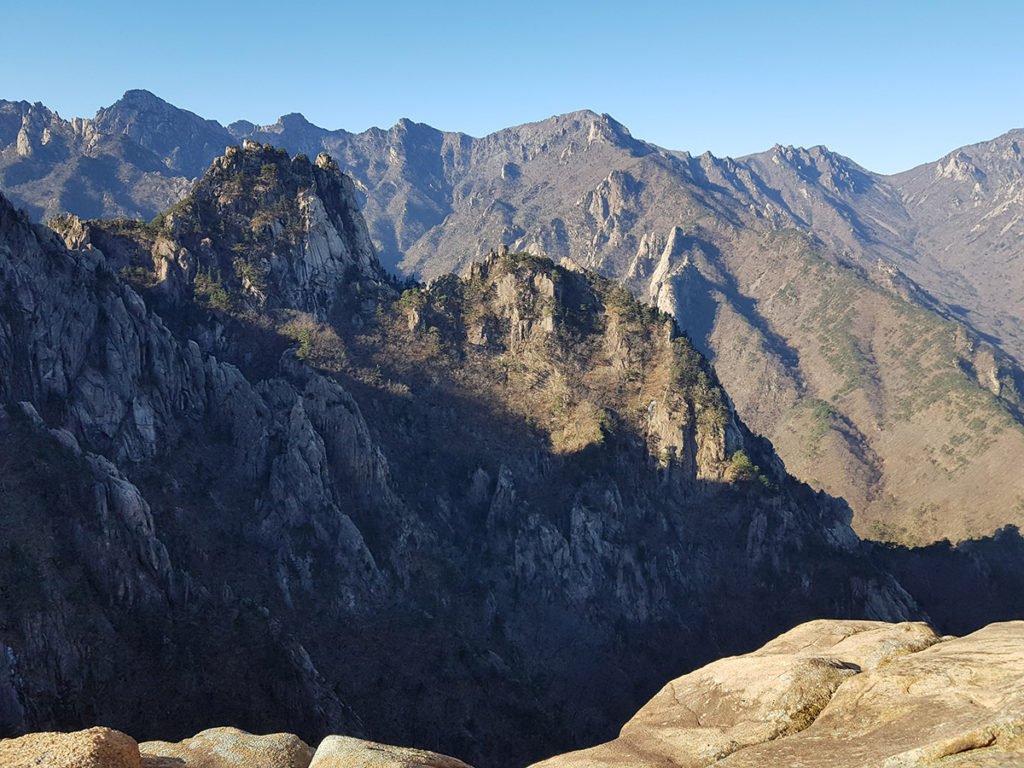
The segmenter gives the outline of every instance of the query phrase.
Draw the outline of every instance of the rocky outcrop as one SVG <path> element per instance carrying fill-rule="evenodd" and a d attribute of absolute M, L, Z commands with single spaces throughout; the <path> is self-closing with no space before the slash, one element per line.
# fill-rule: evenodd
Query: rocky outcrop
<path fill-rule="evenodd" d="M 817 621 L 799 626 L 751 654 L 720 660 L 670 683 L 629 721 L 616 740 L 592 749 L 561 756 L 536 764 L 545 768 L 580 766 L 730 766 L 790 765 L 853 768 L 869 766 L 1014 765 L 1024 758 L 1024 721 L 1020 691 L 1024 676 L 1024 622 L 996 623 L 963 638 L 938 638 L 926 625 L 861 622 Z"/>
<path fill-rule="evenodd" d="M 282 733 L 265 735 L 255 735 L 230 727 L 219 727 L 206 730 L 190 738 L 174 743 L 159 741 L 144 742 L 138 745 L 142 758 L 142 765 L 146 768 L 162 768 L 166 766 L 177 765 L 183 768 L 307 768 L 315 751 L 295 735 Z"/>
<path fill-rule="evenodd" d="M 0 765 L 11 768 L 308 768 L 471 768 L 460 760 L 426 750 L 392 746 L 345 736 L 333 735 L 325 737 L 315 751 L 293 734 L 254 735 L 232 727 L 211 728 L 180 742 L 149 741 L 138 744 L 126 734 L 104 727 L 95 727 L 87 730 L 69 733 L 48 732 L 28 734 L 19 738 L 0 740 Z"/>
<path fill-rule="evenodd" d="M 817 766 L 858 766 L 870 761 L 893 765 L 1010 765 L 1021 760 L 1024 747 L 1021 690 L 1024 672 L 1020 651 L 1024 625 L 1020 622 L 991 625 L 977 632 L 898 659 L 879 670 L 855 677 L 838 689 L 831 702 L 812 725 L 792 738 L 737 754 L 725 766 L 750 766 L 790 762 L 796 754 L 817 755 Z"/>
<path fill-rule="evenodd" d="M 362 280 L 381 285 L 389 281 L 378 263 L 364 220 L 355 201 L 353 183 L 326 153 L 321 153 L 313 164 L 302 154 L 290 159 L 286 152 L 248 140 L 242 148 L 229 147 L 194 188 L 190 196 L 164 218 L 163 223 L 175 244 L 171 247 L 186 282 L 193 282 L 197 273 L 217 274 L 229 290 L 235 286 L 239 295 L 258 308 L 288 308 L 308 312 L 325 321 L 334 308 L 339 287 Z M 372 310 L 374 296 L 368 284 L 365 298 Z M 207 229 L 215 221 L 221 231 Z M 159 265 L 160 252 L 153 259 Z"/>
<path fill-rule="evenodd" d="M 87 730 L 71 733 L 46 732 L 29 734 L 18 738 L 0 740 L 0 764 L 8 768 L 140 768 L 140 755 L 137 743 L 126 734 L 104 727 L 95 727 Z"/>
<path fill-rule="evenodd" d="M 470 768 L 465 763 L 454 758 L 428 751 L 409 748 L 395 747 L 349 737 L 332 735 L 327 737 L 321 742 L 311 763 L 309 768 Z"/>

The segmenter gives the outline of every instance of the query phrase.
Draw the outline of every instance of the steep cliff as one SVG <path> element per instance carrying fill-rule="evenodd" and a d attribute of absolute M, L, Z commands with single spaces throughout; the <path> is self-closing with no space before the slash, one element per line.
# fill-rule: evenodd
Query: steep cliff
<path fill-rule="evenodd" d="M 216 161 L 184 201 L 153 222 L 59 220 L 60 237 L 0 202 L 0 394 L 7 408 L 0 440 L 4 465 L 2 536 L 5 599 L 0 607 L 0 724 L 5 731 L 100 721 L 142 737 L 176 738 L 228 720 L 253 730 L 293 730 L 309 740 L 337 730 L 464 755 L 478 764 L 512 765 L 603 737 L 667 676 L 724 653 L 746 650 L 800 620 L 820 615 L 904 619 L 921 612 L 850 531 L 847 506 L 791 479 L 767 443 L 746 430 L 712 370 L 668 316 L 639 304 L 622 288 L 573 264 L 507 252 L 491 255 L 466 277 L 403 286 L 384 274 L 371 248 L 350 183 L 326 155 L 313 162 L 249 141 Z M 137 706 L 156 687 L 167 691 L 164 706 Z"/>

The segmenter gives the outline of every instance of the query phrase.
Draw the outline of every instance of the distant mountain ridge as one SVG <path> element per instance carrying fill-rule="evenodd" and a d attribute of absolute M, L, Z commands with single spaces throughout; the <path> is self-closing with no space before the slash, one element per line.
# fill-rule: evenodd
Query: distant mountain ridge
<path fill-rule="evenodd" d="M 218 154 L 217 143 L 254 139 L 313 156 L 327 150 L 353 178 L 374 245 L 385 267 L 428 277 L 459 270 L 497 244 L 556 258 L 565 257 L 625 282 L 635 294 L 674 314 L 702 350 L 711 356 L 743 419 L 774 442 L 791 472 L 851 502 L 860 534 L 915 543 L 980 535 L 1024 519 L 1024 478 L 1005 474 L 1006 458 L 1024 456 L 1024 434 L 1020 419 L 1024 350 L 1019 260 L 1020 131 L 952 153 L 942 160 L 890 178 L 874 174 L 823 147 L 781 147 L 736 160 L 665 150 L 636 139 L 610 116 L 581 111 L 503 130 L 479 139 L 404 120 L 390 129 L 353 133 L 320 129 L 294 113 L 267 127 L 238 121 L 225 128 L 167 104 L 146 92 L 132 91 L 92 121 L 62 121 L 40 105 L 0 103 L 0 188 L 40 218 L 65 210 L 88 215 L 149 217 L 182 195 L 203 153 Z"/>

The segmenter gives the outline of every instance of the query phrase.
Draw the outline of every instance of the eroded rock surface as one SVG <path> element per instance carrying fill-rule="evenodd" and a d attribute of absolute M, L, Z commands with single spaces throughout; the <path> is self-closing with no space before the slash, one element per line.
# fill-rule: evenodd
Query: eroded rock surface
<path fill-rule="evenodd" d="M 839 768 L 881 764 L 889 768 L 930 765 L 1007 765 L 1024 763 L 1024 621 L 994 624 L 965 637 L 949 640 L 919 652 L 894 659 L 891 663 L 847 681 L 813 724 L 795 736 L 742 751 L 721 764 L 732 768 L 771 765 L 799 765 Z"/>
<path fill-rule="evenodd" d="M 537 764 L 537 768 L 573 768 L 587 766 L 661 766 L 751 768 L 763 766 L 850 768 L 944 765 L 1020 765 L 1024 758 L 1024 622 L 996 623 L 963 638 L 939 638 L 923 623 L 822 621 L 800 625 L 753 653 L 718 661 L 670 683 L 627 723 L 616 740 L 593 748 L 559 756 Z"/>
<path fill-rule="evenodd" d="M 139 744 L 124 733 L 104 727 L 96 727 L 70 733 L 48 732 L 32 733 L 18 738 L 0 740 L 0 765 L 4 768 L 308 768 L 471 768 L 456 758 L 425 750 L 387 745 L 340 735 L 328 735 L 315 751 L 298 737 L 287 733 L 256 735 L 231 727 L 215 727 L 178 742 L 152 741 Z"/>
<path fill-rule="evenodd" d="M 264 735 L 256 735 L 231 727 L 219 727 L 206 730 L 193 737 L 174 743 L 162 741 L 145 742 L 139 745 L 146 768 L 156 768 L 160 765 L 177 765 L 181 768 L 307 768 L 315 751 L 295 735 L 283 733 Z"/>
<path fill-rule="evenodd" d="M 344 736 L 333 735 L 325 738 L 318 748 L 309 768 L 470 768 L 466 764 L 457 759 L 429 751 L 410 748 L 391 746 Z"/>
<path fill-rule="evenodd" d="M 118 731 L 103 727 L 95 727 L 86 730 L 69 733 L 50 732 L 32 733 L 18 738 L 0 740 L 0 766 L 7 768 L 140 768 L 140 755 L 137 743 L 130 737 Z"/>

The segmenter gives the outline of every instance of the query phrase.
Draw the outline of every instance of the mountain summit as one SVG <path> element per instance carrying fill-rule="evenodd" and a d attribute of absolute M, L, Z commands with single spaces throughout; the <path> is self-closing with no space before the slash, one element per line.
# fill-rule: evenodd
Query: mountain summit
<path fill-rule="evenodd" d="M 160 158 L 169 170 L 191 179 L 199 175 L 209 166 L 211 157 L 221 153 L 233 140 L 229 133 L 215 121 L 201 118 L 193 113 L 176 107 L 145 90 L 129 90 L 114 104 L 98 111 L 91 123 L 97 133 L 114 136 L 123 135 Z"/>

